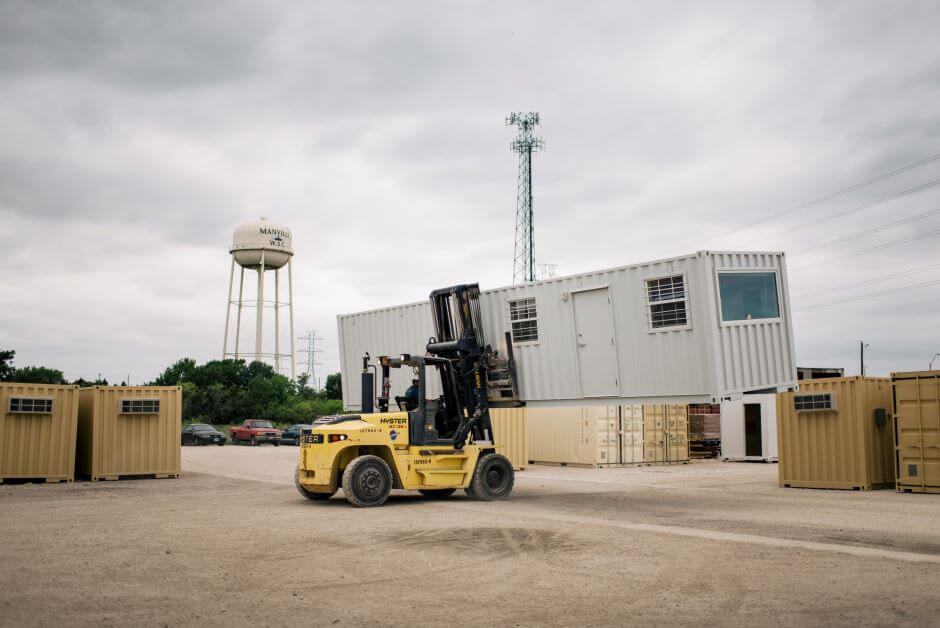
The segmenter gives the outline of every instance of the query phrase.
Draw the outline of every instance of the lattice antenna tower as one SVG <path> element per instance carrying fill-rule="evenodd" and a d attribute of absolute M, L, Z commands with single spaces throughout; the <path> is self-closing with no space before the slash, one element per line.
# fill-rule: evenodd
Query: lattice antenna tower
<path fill-rule="evenodd" d="M 539 112 L 513 112 L 506 117 L 506 126 L 517 126 L 518 133 L 511 145 L 511 150 L 519 155 L 513 272 L 513 284 L 536 281 L 536 269 L 534 259 L 534 230 L 532 176 L 532 153 L 541 150 L 544 146 L 543 140 L 533 134 L 534 127 L 540 124 Z"/>
<path fill-rule="evenodd" d="M 305 371 L 309 376 L 310 383 L 319 391 L 320 386 L 316 376 L 316 366 L 322 365 L 317 359 L 317 354 L 322 353 L 322 350 L 317 348 L 317 342 L 324 340 L 317 336 L 316 330 L 311 330 L 304 336 L 297 338 L 305 344 L 300 350 L 299 348 L 299 353 L 307 354 L 305 361 L 301 363 Z"/>

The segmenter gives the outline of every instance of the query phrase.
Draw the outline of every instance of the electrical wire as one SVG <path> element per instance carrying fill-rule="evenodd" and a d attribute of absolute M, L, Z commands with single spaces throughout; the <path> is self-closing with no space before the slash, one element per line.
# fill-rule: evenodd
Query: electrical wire
<path fill-rule="evenodd" d="M 866 294 L 839 300 L 816 304 L 794 307 L 793 310 L 809 310 L 822 308 L 878 297 L 936 285 L 940 285 L 940 280 L 935 280 L 889 290 Z"/>
<path fill-rule="evenodd" d="M 800 254 L 839 244 L 870 235 L 892 228 L 926 218 L 940 213 L 940 209 L 936 209 L 931 211 L 886 224 L 822 243 L 798 251 L 794 254 Z"/>
<path fill-rule="evenodd" d="M 841 285 L 836 287 L 818 290 L 793 296 L 791 300 L 796 301 L 850 289 L 871 284 L 879 283 L 885 281 L 902 277 L 921 273 L 940 268 L 940 263 L 926 266 L 890 274 L 875 278 Z"/>
<path fill-rule="evenodd" d="M 808 263 L 794 268 L 795 269 L 805 268 L 810 266 L 814 267 L 859 256 L 911 242 L 934 236 L 940 234 L 940 229 L 935 230 L 886 243 L 858 251 L 817 262 Z"/>
<path fill-rule="evenodd" d="M 933 162 L 940 159 L 940 152 L 918 161 L 842 189 L 817 198 L 788 208 L 756 220 L 739 227 L 690 242 L 674 250 L 680 249 L 684 250 L 702 243 L 732 234 L 775 219 L 788 213 L 804 209 L 835 198 L 916 168 Z"/>
<path fill-rule="evenodd" d="M 800 225 L 781 230 L 766 237 L 760 238 L 756 241 L 765 241 L 770 238 L 774 238 L 826 222 L 834 220 L 867 208 L 874 206 L 928 189 L 935 187 L 940 184 L 940 180 L 937 180 L 892 194 L 885 197 L 864 203 L 855 207 L 840 211 L 830 215 L 804 223 Z"/>

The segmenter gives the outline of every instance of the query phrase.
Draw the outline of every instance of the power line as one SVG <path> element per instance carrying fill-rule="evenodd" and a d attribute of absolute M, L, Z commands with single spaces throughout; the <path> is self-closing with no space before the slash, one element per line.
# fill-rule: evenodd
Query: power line
<path fill-rule="evenodd" d="M 867 285 L 920 273 L 940 268 L 940 264 L 934 264 L 926 266 L 890 274 L 875 278 L 841 285 L 833 288 L 829 288 L 793 296 L 791 300 L 799 300 L 846 290 L 865 285 Z"/>
<path fill-rule="evenodd" d="M 871 293 L 829 302 L 795 307 L 794 310 L 807 310 L 816 309 L 853 302 L 861 300 L 883 296 L 936 285 L 940 284 L 940 280 L 930 281 L 894 289 Z"/>
<path fill-rule="evenodd" d="M 940 180 L 936 180 L 929 183 L 920 185 L 900 192 L 894 193 L 885 197 L 864 203 L 860 205 L 796 226 L 781 230 L 768 236 L 758 239 L 758 241 L 765 241 L 769 239 L 797 231 L 826 222 L 834 220 L 867 208 L 906 196 L 940 185 Z"/>
<path fill-rule="evenodd" d="M 801 210 L 863 188 L 867 186 L 930 163 L 940 159 L 940 153 L 931 156 L 877 176 L 867 180 L 803 203 L 782 210 L 733 229 L 690 242 L 681 247 L 684 250 L 702 243 L 732 234 L 772 220 L 791 212 Z"/>
<path fill-rule="evenodd" d="M 940 213 L 940 209 L 936 209 L 931 211 L 920 214 L 897 221 L 876 227 L 871 228 L 860 232 L 832 240 L 798 251 L 797 254 L 811 252 L 819 249 L 853 240 L 898 226 L 926 218 Z"/>
<path fill-rule="evenodd" d="M 932 231 L 902 239 L 897 240 L 840 256 L 827 259 L 822 261 L 805 264 L 794 268 L 795 269 L 804 268 L 810 266 L 818 266 L 858 256 L 904 244 L 940 234 L 940 228 Z"/>

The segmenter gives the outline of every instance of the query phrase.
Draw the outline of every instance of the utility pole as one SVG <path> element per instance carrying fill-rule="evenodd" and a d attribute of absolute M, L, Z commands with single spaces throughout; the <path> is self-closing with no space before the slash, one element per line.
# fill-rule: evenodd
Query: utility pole
<path fill-rule="evenodd" d="M 933 369 L 933 364 L 935 360 L 939 357 L 940 357 L 940 353 L 936 353 L 931 359 L 928 368 L 928 370 L 932 371 Z"/>
<path fill-rule="evenodd" d="M 298 351 L 301 353 L 306 353 L 306 360 L 301 364 L 305 367 L 305 371 L 310 377 L 310 382 L 316 391 L 320 389 L 319 383 L 316 378 L 315 367 L 321 365 L 316 358 L 316 354 L 323 352 L 316 347 L 316 342 L 324 340 L 318 337 L 315 330 L 307 331 L 306 336 L 300 337 L 298 339 L 305 342 L 306 346 Z"/>
<path fill-rule="evenodd" d="M 532 173 L 532 153 L 542 149 L 544 145 L 543 140 L 533 134 L 534 127 L 540 124 L 539 112 L 513 112 L 506 117 L 506 126 L 517 126 L 518 133 L 511 145 L 511 150 L 519 154 L 513 273 L 513 283 L 535 282 L 536 272 L 534 258 L 534 223 Z"/>
<path fill-rule="evenodd" d="M 861 376 L 865 376 L 865 359 L 864 355 L 865 351 L 865 347 L 866 348 L 871 346 L 863 341 L 860 341 L 860 372 Z"/>

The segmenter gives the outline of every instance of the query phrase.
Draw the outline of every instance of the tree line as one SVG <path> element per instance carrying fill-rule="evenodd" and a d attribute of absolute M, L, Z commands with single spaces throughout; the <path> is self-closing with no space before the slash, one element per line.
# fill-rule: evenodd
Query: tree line
<path fill-rule="evenodd" d="M 182 387 L 183 422 L 200 422 L 216 424 L 230 424 L 249 419 L 262 419 L 291 423 L 307 423 L 321 415 L 334 414 L 342 411 L 341 377 L 339 373 L 328 375 L 323 390 L 316 390 L 309 386 L 309 374 L 302 373 L 294 381 L 275 372 L 271 365 L 260 362 L 247 363 L 243 360 L 213 360 L 200 365 L 190 358 L 183 358 L 168 367 L 148 385 Z M 18 369 L 11 365 L 16 352 L 12 350 L 0 350 L 0 381 L 13 381 L 25 383 L 96 385 L 108 385 L 105 379 L 67 381 L 61 370 L 32 366 Z"/>

